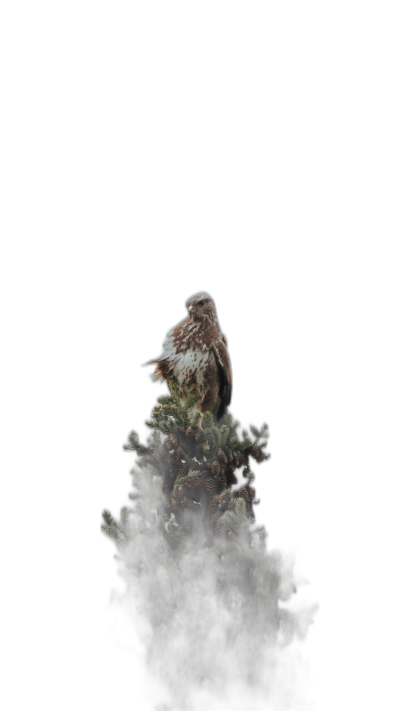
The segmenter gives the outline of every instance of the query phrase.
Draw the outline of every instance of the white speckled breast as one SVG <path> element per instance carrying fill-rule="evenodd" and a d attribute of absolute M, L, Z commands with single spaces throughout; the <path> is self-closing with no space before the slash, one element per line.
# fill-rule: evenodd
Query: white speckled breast
<path fill-rule="evenodd" d="M 201 391 L 204 380 L 205 371 L 210 364 L 210 352 L 194 351 L 190 350 L 176 354 L 173 360 L 173 364 L 174 374 L 176 378 L 183 395 L 186 396 L 191 392 L 199 390 Z"/>
<path fill-rule="evenodd" d="M 191 349 L 176 354 L 174 358 L 174 374 L 179 384 L 184 385 L 186 381 L 193 379 L 193 374 L 196 373 L 196 379 L 199 385 L 203 382 L 204 376 L 204 372 L 207 366 L 209 358 L 209 354 L 208 351 L 192 351 Z"/>

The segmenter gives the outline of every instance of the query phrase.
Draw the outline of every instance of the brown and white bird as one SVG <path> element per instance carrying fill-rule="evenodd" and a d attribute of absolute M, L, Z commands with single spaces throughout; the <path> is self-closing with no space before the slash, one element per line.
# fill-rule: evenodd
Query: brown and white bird
<path fill-rule="evenodd" d="M 180 399 L 183 404 L 189 395 L 197 394 L 195 407 L 202 412 L 212 411 L 217 420 L 221 419 L 231 401 L 232 379 L 226 337 L 221 333 L 213 300 L 206 292 L 200 292 L 189 298 L 186 303 L 189 315 L 175 327 L 168 332 L 166 340 L 163 345 L 164 350 L 160 358 L 148 362 L 157 364 L 152 379 L 172 379 L 176 382 Z"/>

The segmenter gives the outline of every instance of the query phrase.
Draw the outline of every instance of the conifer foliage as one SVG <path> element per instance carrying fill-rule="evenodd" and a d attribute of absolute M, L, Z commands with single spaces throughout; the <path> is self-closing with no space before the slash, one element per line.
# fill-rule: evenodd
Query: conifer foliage
<path fill-rule="evenodd" d="M 137 466 L 132 470 L 133 490 L 130 494 L 131 506 L 123 508 L 117 521 L 109 511 L 104 511 L 102 529 L 116 544 L 125 578 L 138 610 L 149 622 L 153 633 L 148 656 L 153 668 L 167 681 L 176 698 L 183 698 L 192 684 L 207 683 L 216 688 L 230 677 L 228 669 L 253 682 L 262 668 L 263 653 L 280 639 L 286 643 L 305 630 L 295 615 L 281 608 L 279 601 L 286 599 L 295 591 L 291 570 L 285 569 L 280 554 L 267 552 L 265 528 L 255 524 L 254 507 L 257 503 L 251 463 L 267 461 L 268 425 L 239 433 L 239 423 L 227 412 L 218 424 L 210 412 L 202 413 L 195 409 L 195 398 L 190 398 L 182 405 L 173 384 L 169 383 L 171 395 L 160 397 L 147 424 L 152 431 L 147 444 L 141 444 L 136 433 L 131 432 L 124 450 L 135 452 L 138 457 Z M 177 678 L 174 642 L 179 639 L 180 650 L 186 649 L 184 683 L 181 674 Z"/>

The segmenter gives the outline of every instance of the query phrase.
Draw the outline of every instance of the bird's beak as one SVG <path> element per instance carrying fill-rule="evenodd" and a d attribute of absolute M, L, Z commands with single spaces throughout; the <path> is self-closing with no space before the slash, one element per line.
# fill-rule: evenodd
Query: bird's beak
<path fill-rule="evenodd" d="M 189 305 L 188 310 L 190 314 L 192 313 L 194 309 L 193 305 Z"/>

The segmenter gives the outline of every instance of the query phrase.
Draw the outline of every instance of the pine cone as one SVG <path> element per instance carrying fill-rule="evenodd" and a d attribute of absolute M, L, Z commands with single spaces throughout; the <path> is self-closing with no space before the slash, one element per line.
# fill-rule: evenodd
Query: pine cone
<path fill-rule="evenodd" d="M 176 457 L 178 458 L 179 462 L 183 459 L 186 463 L 187 456 L 186 452 L 180 447 L 179 446 L 176 450 Z"/>
<path fill-rule="evenodd" d="M 185 509 L 188 509 L 195 512 L 199 512 L 201 510 L 201 506 L 199 503 L 192 500 L 184 496 L 183 498 L 183 502 L 182 502 Z"/>
<path fill-rule="evenodd" d="M 218 459 L 222 464 L 226 465 L 228 462 L 228 460 L 223 450 L 221 449 L 219 449 L 218 454 Z"/>
<path fill-rule="evenodd" d="M 221 520 L 219 517 L 218 519 L 215 526 L 215 533 L 217 536 L 220 532 L 222 525 Z"/>
<path fill-rule="evenodd" d="M 195 440 L 196 442 L 200 442 L 202 440 L 203 436 L 203 431 L 199 428 L 198 428 L 195 433 Z"/>
<path fill-rule="evenodd" d="M 209 478 L 208 477 L 205 481 L 205 484 L 204 484 L 206 492 L 210 495 L 213 495 L 215 492 L 215 483 L 213 479 Z"/>
<path fill-rule="evenodd" d="M 248 492 L 250 501 L 252 502 L 254 501 L 256 492 L 254 488 L 252 487 L 248 487 Z"/>
<path fill-rule="evenodd" d="M 246 512 L 248 517 L 250 518 L 254 518 L 254 511 L 252 506 L 252 502 L 248 502 L 246 506 L 247 511 Z"/>
<path fill-rule="evenodd" d="M 176 434 L 172 433 L 169 436 L 169 443 L 171 447 L 176 448 L 178 447 L 178 438 Z"/>
<path fill-rule="evenodd" d="M 195 434 L 193 429 L 190 425 L 186 430 L 185 432 L 185 436 L 190 439 L 194 439 Z"/>
<path fill-rule="evenodd" d="M 175 498 L 171 497 L 171 508 L 175 513 L 179 510 L 178 507 L 177 502 Z"/>
<path fill-rule="evenodd" d="M 218 476 L 218 473 L 219 475 L 221 469 L 220 464 L 216 459 L 215 461 L 213 461 L 211 468 L 211 470 L 214 476 Z"/>
<path fill-rule="evenodd" d="M 248 490 L 246 486 L 242 486 L 242 487 L 234 492 L 234 494 L 236 497 L 243 498 L 247 503 L 249 500 L 249 495 Z"/>
<path fill-rule="evenodd" d="M 220 484 L 223 490 L 227 488 L 227 479 L 225 474 L 223 473 L 222 473 L 217 477 L 216 478 L 217 480 Z"/>
<path fill-rule="evenodd" d="M 245 458 L 242 452 L 238 455 L 239 465 L 237 466 L 243 466 L 243 465 L 245 462 Z"/>
<path fill-rule="evenodd" d="M 259 461 L 259 458 L 262 453 L 262 451 L 260 447 L 256 445 L 251 445 L 251 446 L 247 448 L 247 450 L 248 454 L 252 456 L 256 461 Z"/>
<path fill-rule="evenodd" d="M 238 480 L 236 476 L 233 472 L 228 472 L 227 477 L 227 484 L 230 486 L 234 485 L 238 483 Z"/>
<path fill-rule="evenodd" d="M 219 498 L 218 496 L 214 496 L 212 500 L 210 501 L 207 512 L 208 515 L 211 516 L 219 504 Z"/>
<path fill-rule="evenodd" d="M 233 456 L 233 464 L 235 468 L 238 468 L 240 465 L 239 461 L 239 457 L 237 453 L 234 453 Z"/>
<path fill-rule="evenodd" d="M 229 531 L 228 534 L 228 538 L 229 540 L 233 540 L 237 538 L 237 535 L 231 531 Z"/>
<path fill-rule="evenodd" d="M 266 458 L 265 451 L 264 453 L 261 449 L 260 453 L 256 459 L 256 464 L 261 464 L 266 461 L 267 456 Z"/>
<path fill-rule="evenodd" d="M 205 480 L 200 478 L 196 479 L 198 480 L 193 482 L 192 487 L 193 493 L 199 496 L 203 493 L 204 481 Z"/>
<path fill-rule="evenodd" d="M 162 443 L 157 449 L 154 456 L 157 462 L 160 463 L 166 456 L 167 451 L 164 445 L 164 443 Z"/>
<path fill-rule="evenodd" d="M 169 467 L 167 463 L 162 460 L 158 463 L 158 465 L 160 468 L 160 470 L 163 474 L 167 474 L 169 471 Z"/>

